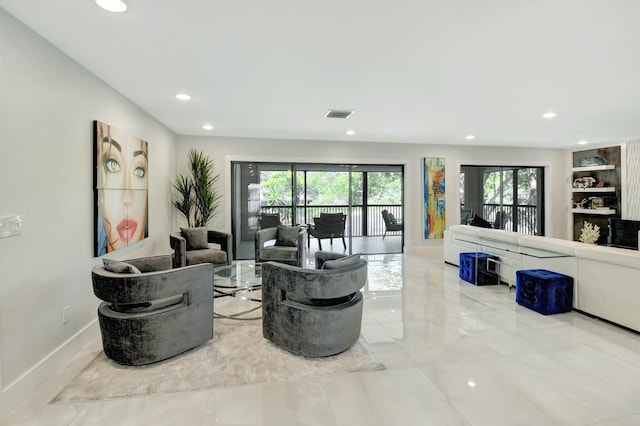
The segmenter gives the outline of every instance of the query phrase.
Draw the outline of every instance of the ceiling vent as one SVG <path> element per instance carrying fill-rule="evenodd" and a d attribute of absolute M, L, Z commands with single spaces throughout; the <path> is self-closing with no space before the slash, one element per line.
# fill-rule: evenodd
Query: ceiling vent
<path fill-rule="evenodd" d="M 337 118 L 344 119 L 348 118 L 352 115 L 354 111 L 350 110 L 330 110 L 326 113 L 325 117 L 328 118 Z"/>

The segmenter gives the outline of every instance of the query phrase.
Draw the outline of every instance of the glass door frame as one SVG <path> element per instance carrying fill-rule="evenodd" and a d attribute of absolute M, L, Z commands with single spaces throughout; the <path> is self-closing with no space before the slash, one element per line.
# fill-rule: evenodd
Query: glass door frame
<path fill-rule="evenodd" d="M 234 258 L 247 259 L 247 249 L 242 250 L 243 254 L 239 256 L 240 251 L 238 248 L 241 243 L 251 243 L 250 233 L 257 229 L 257 217 L 249 216 L 250 212 L 242 206 L 248 193 L 245 189 L 247 182 L 243 180 L 242 174 L 249 175 L 248 170 L 243 172 L 242 167 L 253 167 L 252 183 L 261 184 L 260 172 L 275 167 L 277 171 L 290 171 L 290 197 L 282 197 L 289 200 L 291 204 L 281 207 L 291 209 L 291 219 L 287 225 L 307 225 L 313 222 L 314 213 L 307 210 L 315 207 L 309 204 L 307 173 L 315 171 L 348 172 L 348 194 L 346 194 L 346 204 L 335 206 L 340 210 L 345 211 L 348 217 L 345 237 L 348 241 L 347 248 L 349 254 L 353 252 L 353 236 L 370 236 L 370 229 L 375 231 L 382 226 L 380 236 L 384 230 L 381 214 L 377 213 L 378 218 L 374 216 L 376 212 L 371 210 L 382 209 L 385 205 L 375 206 L 366 204 L 368 198 L 367 173 L 389 171 L 400 173 L 400 205 L 390 206 L 400 212 L 397 216 L 402 217 L 404 210 L 404 164 L 392 165 L 289 162 L 248 161 L 231 161 L 231 216 L 234 251 Z M 354 203 L 354 173 L 363 173 L 362 184 L 362 205 Z M 361 209 L 360 217 L 364 219 L 356 223 L 354 219 L 355 209 L 359 205 Z M 331 210 L 331 205 L 316 207 L 317 212 L 323 210 Z M 401 235 L 400 253 L 404 246 L 404 231 Z M 302 171 L 305 177 L 300 190 L 299 182 Z M 258 211 L 250 213 L 255 216 L 264 207 L 258 204 Z M 302 205 L 298 197 L 302 189 Z M 358 225 L 359 229 L 354 231 L 354 227 Z M 300 209 L 305 209 L 302 215 Z"/>

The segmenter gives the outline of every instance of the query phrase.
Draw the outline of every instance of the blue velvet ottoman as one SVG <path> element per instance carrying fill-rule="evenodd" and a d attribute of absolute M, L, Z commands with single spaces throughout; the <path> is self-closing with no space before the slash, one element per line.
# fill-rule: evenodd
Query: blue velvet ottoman
<path fill-rule="evenodd" d="M 573 278 L 566 275 L 542 269 L 534 269 L 530 270 L 520 270 L 516 271 L 516 302 L 521 305 L 543 314 L 551 314 L 571 311 L 573 308 Z"/>
<path fill-rule="evenodd" d="M 499 284 L 499 275 L 495 270 L 495 264 L 491 265 L 488 259 L 499 261 L 499 257 L 498 256 L 480 252 L 465 252 L 459 254 L 459 278 L 476 285 L 494 285 Z"/>

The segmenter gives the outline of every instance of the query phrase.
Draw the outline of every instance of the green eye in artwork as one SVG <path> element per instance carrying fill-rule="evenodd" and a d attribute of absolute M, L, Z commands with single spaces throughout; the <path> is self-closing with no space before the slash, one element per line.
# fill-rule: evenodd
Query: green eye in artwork
<path fill-rule="evenodd" d="M 112 158 L 108 158 L 104 160 L 104 165 L 107 172 L 111 173 L 115 173 L 120 171 L 121 170 L 119 162 L 116 159 Z"/>

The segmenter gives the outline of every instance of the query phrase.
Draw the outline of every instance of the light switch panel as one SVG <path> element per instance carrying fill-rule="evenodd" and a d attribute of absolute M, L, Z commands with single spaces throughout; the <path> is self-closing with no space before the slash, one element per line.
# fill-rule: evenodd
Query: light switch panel
<path fill-rule="evenodd" d="M 0 238 L 5 238 L 13 236 L 21 235 L 21 216 L 9 216 L 7 217 L 0 217 Z"/>

